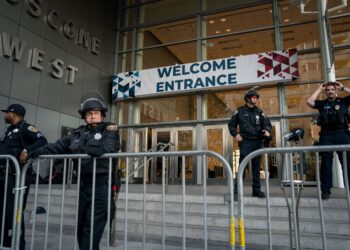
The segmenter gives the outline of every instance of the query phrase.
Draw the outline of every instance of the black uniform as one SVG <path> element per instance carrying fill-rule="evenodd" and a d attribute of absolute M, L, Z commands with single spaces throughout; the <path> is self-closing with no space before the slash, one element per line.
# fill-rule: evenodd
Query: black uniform
<path fill-rule="evenodd" d="M 82 126 L 72 131 L 70 135 L 44 147 L 40 148 L 34 152 L 33 157 L 45 154 L 88 154 L 92 156 L 98 157 L 106 153 L 113 153 L 118 152 L 120 148 L 119 135 L 116 125 L 109 123 L 102 122 L 95 128 L 88 126 Z M 79 197 L 78 226 L 78 242 L 81 250 L 89 250 L 90 238 L 91 212 L 92 192 L 92 185 L 93 159 L 82 159 L 81 164 L 81 183 Z M 93 237 L 93 250 L 98 250 L 100 241 L 102 237 L 107 218 L 108 200 L 108 190 L 112 187 L 108 187 L 109 159 L 97 159 L 96 170 L 95 206 Z"/>
<path fill-rule="evenodd" d="M 29 153 L 39 147 L 44 146 L 47 142 L 46 138 L 33 126 L 24 121 L 22 121 L 8 127 L 4 139 L 0 143 L 0 154 L 9 154 L 14 156 L 18 159 L 21 153 L 25 149 Z M 7 196 L 4 237 L 4 246 L 11 246 L 11 238 L 9 234 L 9 229 L 11 232 L 12 225 L 14 198 L 14 194 L 12 191 L 15 185 L 15 170 L 13 165 L 11 163 L 9 171 L 9 175 L 7 189 Z M 3 200 L 5 188 L 4 186 L 5 182 L 5 168 L 2 167 L 0 175 L 0 232 L 1 234 L 1 229 L 3 206 L 4 200 Z M 28 169 L 25 183 L 27 187 L 25 191 L 23 203 L 23 211 L 25 208 L 32 175 L 32 168 Z M 21 225 L 22 231 L 20 241 L 20 249 L 25 249 L 24 228 L 24 221 L 22 216 L 22 221 Z M 0 164 L 1 165 L 5 165 L 4 159 Z"/>
<path fill-rule="evenodd" d="M 348 108 L 350 104 L 350 96 L 343 98 L 337 98 L 333 101 L 323 100 L 316 100 L 313 108 L 318 109 L 319 113 L 318 123 L 321 127 L 319 145 L 339 145 L 350 144 L 350 139 L 348 129 L 349 116 L 348 113 Z M 333 156 L 333 152 L 322 152 L 321 173 L 321 189 L 323 193 L 329 194 L 332 186 L 332 172 Z M 350 152 L 347 152 L 347 156 L 348 178 L 350 181 Z M 341 163 L 343 162 L 342 152 L 337 152 Z"/>
<path fill-rule="evenodd" d="M 261 131 L 264 130 L 271 132 L 272 127 L 269 119 L 265 115 L 262 110 L 255 106 L 252 108 L 248 107 L 248 105 L 243 106 L 239 107 L 232 117 L 228 125 L 231 134 L 234 138 L 238 133 L 242 136 L 243 141 L 239 142 L 240 152 L 240 158 L 239 163 L 241 163 L 246 156 L 253 151 L 259 149 L 263 147 L 263 136 L 261 136 Z M 260 193 L 260 155 L 252 160 L 253 182 L 253 193 Z M 238 132 L 237 129 L 238 125 L 240 131 Z"/>

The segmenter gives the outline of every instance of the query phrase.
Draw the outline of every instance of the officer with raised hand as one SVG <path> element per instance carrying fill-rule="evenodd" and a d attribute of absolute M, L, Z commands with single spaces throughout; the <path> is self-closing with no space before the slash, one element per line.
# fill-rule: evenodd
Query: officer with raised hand
<path fill-rule="evenodd" d="M 44 154 L 88 154 L 94 157 L 99 157 L 106 153 L 117 153 L 120 149 L 120 144 L 118 128 L 115 124 L 103 121 L 107 111 L 107 107 L 102 97 L 99 93 L 94 92 L 86 94 L 82 97 L 79 112 L 82 118 L 87 123 L 72 131 L 69 135 L 53 143 L 40 148 L 30 155 L 30 157 L 37 157 Z M 80 250 L 90 250 L 90 245 L 92 192 L 93 172 L 93 158 L 81 160 L 81 183 L 79 192 L 79 201 L 77 238 Z M 108 204 L 108 193 L 111 188 L 108 184 L 109 168 L 109 159 L 97 159 L 96 166 L 96 177 L 94 217 L 93 238 L 93 245 L 91 249 L 95 250 L 99 250 L 99 246 L 107 220 Z"/>
<path fill-rule="evenodd" d="M 320 85 L 312 95 L 308 98 L 307 103 L 310 107 L 318 110 L 319 112 L 318 124 L 321 128 L 320 132 L 319 145 L 339 145 L 350 144 L 350 140 L 348 127 L 349 119 L 348 109 L 350 104 L 350 97 L 349 95 L 343 98 L 337 96 L 337 90 L 343 91 L 348 94 L 350 94 L 350 89 L 344 86 L 339 82 L 329 82 Z M 321 155 L 322 159 L 321 166 L 321 181 L 322 199 L 326 200 L 330 198 L 332 183 L 332 174 L 333 152 L 323 152 Z M 347 157 L 348 179 L 350 179 L 350 152 L 347 152 Z M 326 99 L 322 100 L 316 100 L 322 91 L 325 91 Z M 337 152 L 341 163 L 343 162 L 342 152 Z"/>
<path fill-rule="evenodd" d="M 238 108 L 230 120 L 228 125 L 230 133 L 237 140 L 240 150 L 240 157 L 239 162 L 240 164 L 247 155 L 255 150 L 262 148 L 265 144 L 263 142 L 265 138 L 269 138 L 272 128 L 271 122 L 266 116 L 261 109 L 257 107 L 257 102 L 259 98 L 259 95 L 256 90 L 252 89 L 247 91 L 244 97 L 246 104 Z M 252 189 L 252 197 L 264 198 L 265 194 L 261 191 L 260 180 L 260 162 L 261 156 L 257 156 L 252 161 L 253 182 Z M 237 180 L 235 183 L 235 193 L 237 193 Z"/>
<path fill-rule="evenodd" d="M 0 111 L 5 112 L 5 122 L 10 125 L 7 129 L 4 138 L 0 143 L 0 154 L 7 154 L 12 155 L 18 159 L 21 164 L 26 163 L 27 154 L 30 153 L 37 148 L 47 144 L 46 138 L 38 130 L 38 129 L 24 120 L 26 110 L 21 104 L 11 104 L 8 108 Z M 10 247 L 11 245 L 12 225 L 14 198 L 14 193 L 12 192 L 15 185 L 15 175 L 16 173 L 14 167 L 11 163 L 10 166 L 7 186 L 6 207 L 4 234 L 4 242 L 3 246 Z M 5 177 L 6 171 L 4 166 L 5 164 L 4 160 L 0 162 L 0 173 L 0 236 L 1 234 L 1 230 L 3 210 L 5 185 Z M 24 194 L 23 207 L 23 211 L 25 208 L 29 191 L 29 187 L 32 179 L 32 169 L 31 167 L 27 169 L 26 182 L 26 189 Z M 25 250 L 25 242 L 24 221 L 22 216 L 21 225 L 20 249 Z"/>

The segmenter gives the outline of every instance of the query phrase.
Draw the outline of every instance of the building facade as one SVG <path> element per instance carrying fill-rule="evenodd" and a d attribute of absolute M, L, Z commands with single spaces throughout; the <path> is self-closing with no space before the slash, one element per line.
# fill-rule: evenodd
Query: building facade
<path fill-rule="evenodd" d="M 77 112 L 81 94 L 94 90 L 101 92 L 110 104 L 107 118 L 119 124 L 122 137 L 123 152 L 147 151 L 159 143 L 170 144 L 169 150 L 212 150 L 224 156 L 236 171 L 238 164 L 239 151 L 236 143 L 229 134 L 227 124 L 233 112 L 244 103 L 243 94 L 254 85 L 250 84 L 234 85 L 232 89 L 199 91 L 200 92 L 134 99 L 111 102 L 111 77 L 116 73 L 210 60 L 294 48 L 298 49 L 299 80 L 281 83 L 259 84 L 259 105 L 273 122 L 273 141 L 271 146 L 287 145 L 282 136 L 292 129 L 299 127 L 305 130 L 303 145 L 312 145 L 318 141 L 318 127 L 315 123 L 317 113 L 306 105 L 306 99 L 328 75 L 324 35 L 329 38 L 328 46 L 332 48 L 330 60 L 334 62 L 335 78 L 350 87 L 350 8 L 344 0 L 326 0 L 308 1 L 303 9 L 299 4 L 306 1 L 288 0 L 214 0 L 123 0 L 118 1 L 78 0 L 74 1 L 64 0 L 6 0 L 0 2 L 0 106 L 3 108 L 14 102 L 23 104 L 27 110 L 26 119 L 37 126 L 51 142 L 62 136 L 82 122 Z M 201 159 L 188 158 L 185 165 L 187 183 L 202 184 Z M 208 183 L 224 183 L 226 176 L 221 165 L 214 159 L 208 158 Z M 181 166 L 177 158 L 169 161 L 170 182 L 179 182 Z M 154 161 L 149 164 L 149 181 L 157 182 L 161 173 L 161 162 Z M 313 156 L 306 155 L 306 179 L 312 182 L 315 177 Z M 270 172 L 280 175 L 280 159 L 272 157 L 269 161 Z M 327 8 L 332 10 L 324 20 L 317 13 L 321 3 L 328 3 Z M 1 118 L 0 131 L 4 132 L 6 125 Z M 123 160 L 121 166 L 126 167 Z"/>
<path fill-rule="evenodd" d="M 51 142 L 65 134 L 71 128 L 75 128 L 82 122 L 78 113 L 80 99 L 83 93 L 94 90 L 99 90 L 110 104 L 110 83 L 111 75 L 114 71 L 114 52 L 116 38 L 115 31 L 117 22 L 116 11 L 116 1 L 102 1 L 94 0 L 90 1 L 50 0 L 35 1 L 13 0 L 0 1 L 0 105 L 2 110 L 12 103 L 21 103 L 27 110 L 26 120 L 39 128 Z M 5 124 L 2 118 L 0 124 L 1 136 L 5 130 Z"/>
<path fill-rule="evenodd" d="M 268 51 L 297 48 L 300 79 L 286 83 L 260 84 L 258 90 L 260 94 L 259 105 L 272 120 L 273 126 L 273 141 L 271 146 L 280 146 L 287 145 L 282 136 L 294 128 L 302 128 L 306 131 L 302 145 L 312 145 L 318 142 L 318 127 L 315 123 L 317 113 L 306 105 L 306 100 L 324 79 L 328 79 L 327 60 L 324 54 L 324 35 L 328 36 L 335 57 L 329 59 L 334 60 L 335 78 L 348 86 L 350 82 L 350 25 L 350 7 L 344 5 L 344 1 L 332 0 L 328 1 L 308 1 L 307 5 L 300 7 L 302 1 L 272 0 L 274 1 L 191 0 L 138 1 L 120 1 L 117 37 L 116 73 L 230 57 L 253 54 Z M 238 166 L 238 145 L 229 134 L 227 124 L 233 112 L 244 103 L 243 96 L 246 91 L 255 85 L 246 84 L 234 86 L 228 91 L 204 91 L 192 94 L 166 95 L 161 98 L 128 99 L 114 103 L 113 119 L 119 123 L 122 131 L 123 151 L 141 151 L 148 150 L 158 143 L 171 143 L 171 150 L 212 150 L 224 156 L 236 170 Z M 188 183 L 199 184 L 203 181 L 200 158 L 186 159 L 186 176 Z M 219 183 L 225 181 L 225 174 L 218 162 L 209 158 L 208 163 L 208 183 Z M 307 154 L 305 168 L 307 181 L 313 181 L 315 177 L 314 158 Z M 175 159 L 169 162 L 169 170 L 170 180 L 175 183 L 179 180 L 179 161 Z M 148 180 L 156 183 L 161 173 L 161 162 L 154 162 L 149 173 Z M 271 174 L 280 175 L 281 159 L 270 157 L 269 164 Z M 330 11 L 324 22 L 317 13 L 325 2 Z"/>

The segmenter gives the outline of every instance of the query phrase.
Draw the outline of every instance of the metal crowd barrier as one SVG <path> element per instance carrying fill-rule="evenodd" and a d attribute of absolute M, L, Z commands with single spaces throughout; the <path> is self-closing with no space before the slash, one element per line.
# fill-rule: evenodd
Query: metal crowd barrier
<path fill-rule="evenodd" d="M 269 184 L 268 165 L 268 155 L 273 154 L 280 154 L 291 162 L 292 153 L 300 153 L 298 154 L 309 152 L 316 154 L 316 178 L 319 210 L 323 249 L 327 249 L 323 207 L 321 198 L 320 167 L 319 153 L 326 152 L 333 152 L 335 151 L 342 152 L 343 162 L 343 171 L 346 197 L 349 219 L 350 222 L 350 205 L 349 184 L 347 168 L 347 156 L 347 151 L 350 151 L 350 145 L 338 145 L 336 146 L 315 146 L 272 148 L 264 148 L 254 151 L 247 156 L 240 164 L 237 176 L 238 202 L 238 215 L 239 237 L 239 241 L 240 249 L 245 249 L 246 246 L 245 241 L 244 214 L 243 189 L 243 174 L 249 164 L 248 164 L 254 157 L 262 155 L 264 160 L 264 168 L 266 179 L 265 183 L 266 193 L 267 218 L 268 236 L 268 241 L 269 249 L 272 249 L 273 244 L 272 239 L 270 197 Z M 300 194 L 296 197 L 295 188 L 298 190 L 302 184 L 302 180 L 293 179 L 293 164 L 286 164 L 283 167 L 286 172 L 289 179 L 287 180 L 281 180 L 281 186 L 284 185 L 289 184 L 291 192 L 290 205 L 288 202 L 288 198 L 286 197 L 287 204 L 290 210 L 290 221 L 289 221 L 291 249 L 301 249 L 300 242 L 300 237 L 298 211 L 298 207 Z M 281 173 L 285 176 L 285 173 Z"/>
<path fill-rule="evenodd" d="M 109 159 L 109 174 L 108 181 L 110 186 L 112 182 L 112 159 L 121 158 L 126 158 L 127 166 L 129 161 L 137 157 L 161 157 L 163 162 L 162 177 L 162 221 L 161 225 L 162 229 L 162 243 L 163 249 L 165 249 L 166 215 L 165 207 L 166 203 L 165 175 L 166 171 L 164 163 L 167 157 L 182 157 L 182 214 L 182 247 L 186 250 L 186 201 L 185 156 L 192 156 L 202 157 L 203 178 L 204 182 L 203 184 L 204 232 L 204 249 L 208 249 L 208 233 L 207 210 L 207 185 L 206 181 L 207 177 L 207 157 L 213 157 L 221 161 L 226 170 L 228 183 L 228 192 L 230 196 L 230 200 L 234 201 L 233 192 L 233 184 L 232 171 L 230 166 L 224 158 L 215 152 L 209 151 L 181 151 L 177 152 L 162 152 L 128 153 L 120 153 L 106 154 L 101 157 Z M 77 167 L 77 183 L 76 187 L 77 191 L 77 195 L 75 207 L 76 211 L 74 234 L 74 249 L 78 249 L 76 234 L 77 236 L 78 208 L 81 166 L 81 161 L 91 157 L 84 154 L 79 155 L 45 155 L 38 157 L 41 159 L 50 159 L 50 176 L 52 175 L 54 160 L 64 160 L 63 173 L 63 183 L 66 183 L 68 161 L 73 160 L 78 162 Z M 40 249 L 48 249 L 49 233 L 49 228 L 51 196 L 52 185 L 51 178 L 49 178 L 47 198 L 44 243 L 41 242 Z M 63 249 L 63 241 L 65 197 L 65 192 L 69 185 L 63 184 L 62 191 L 59 232 L 55 237 L 59 236 L 59 240 L 55 242 L 60 250 Z M 127 167 L 126 172 L 125 191 L 124 248 L 128 250 L 128 204 L 129 174 Z M 230 249 L 234 249 L 235 245 L 235 240 L 234 211 L 233 202 L 228 202 L 229 218 Z M 93 160 L 93 173 L 91 215 L 91 225 L 90 250 L 93 243 L 93 231 L 94 197 L 96 180 L 96 157 Z M 30 250 L 37 249 L 35 238 L 36 238 L 36 214 L 35 211 L 32 215 Z M 39 175 L 40 169 L 40 161 L 37 162 L 36 180 L 34 191 L 34 212 L 38 204 Z M 106 243 L 107 249 L 109 249 L 110 235 L 111 228 L 110 221 L 111 216 L 110 212 L 111 202 L 111 198 L 108 198 L 108 212 L 106 227 L 107 236 Z M 142 248 L 146 249 L 146 214 L 144 210 L 143 219 L 143 235 Z M 22 169 L 21 180 L 21 185 L 24 185 L 29 163 Z M 145 207 L 146 199 L 146 178 L 143 178 L 143 207 Z M 19 202 L 19 207 L 22 208 L 23 196 L 24 192 L 21 190 Z M 19 209 L 17 221 L 20 218 L 23 211 Z M 16 236 L 16 242 L 19 242 L 19 227 Z M 111 191 L 109 188 L 108 197 L 111 197 Z M 146 177 L 146 167 L 143 172 Z"/>
<path fill-rule="evenodd" d="M 1 220 L 0 227 L 1 225 L 0 234 L 0 249 L 19 249 L 19 240 L 21 225 L 21 218 L 22 204 L 18 204 L 19 196 L 19 191 L 25 189 L 24 185 L 20 186 L 20 167 L 16 158 L 10 155 L 0 155 L 0 159 L 6 162 L 4 166 L 0 166 L 2 172 L 0 177 L 1 179 L 0 186 L 1 184 L 0 190 L 2 191 L 0 194 L 0 205 L 2 208 Z M 12 192 L 14 196 L 13 207 L 10 203 L 10 205 L 13 209 L 12 230 L 11 246 L 4 246 L 4 241 L 5 229 L 6 210 L 9 209 L 7 202 L 8 192 Z M 9 177 L 14 177 L 15 181 L 13 186 L 13 190 L 8 190 Z M 10 167 L 14 168 L 15 172 L 10 173 Z"/>
<path fill-rule="evenodd" d="M 182 157 L 182 206 L 182 248 L 186 250 L 186 202 L 185 198 L 186 194 L 185 163 L 185 156 L 195 156 L 202 157 L 203 164 L 200 166 L 203 170 L 203 195 L 204 199 L 203 203 L 204 213 L 204 249 L 208 249 L 208 233 L 207 210 L 207 157 L 213 157 L 221 161 L 226 171 L 228 183 L 228 192 L 230 197 L 230 201 L 234 200 L 232 171 L 230 166 L 226 160 L 220 155 L 211 151 L 178 151 L 176 152 L 158 152 L 136 153 L 123 153 L 117 154 L 117 157 L 122 158 L 126 158 L 126 166 L 129 166 L 129 158 L 142 157 L 146 158 L 149 157 L 162 157 L 162 230 L 162 246 L 165 250 L 165 237 L 166 227 L 165 223 L 166 217 L 166 213 L 165 209 L 166 205 L 166 174 L 165 163 L 167 157 Z M 129 173 L 128 167 L 126 170 L 125 189 L 125 217 L 124 226 L 125 230 L 124 239 L 124 245 L 125 249 L 128 249 L 128 207 Z M 228 202 L 229 218 L 230 245 L 229 249 L 235 249 L 235 230 L 234 211 L 233 202 Z M 146 215 L 144 209 L 143 220 L 143 225 L 142 248 L 146 249 Z M 143 207 L 146 208 L 146 169 L 144 166 L 143 177 Z M 111 154 L 104 155 L 108 158 Z"/>

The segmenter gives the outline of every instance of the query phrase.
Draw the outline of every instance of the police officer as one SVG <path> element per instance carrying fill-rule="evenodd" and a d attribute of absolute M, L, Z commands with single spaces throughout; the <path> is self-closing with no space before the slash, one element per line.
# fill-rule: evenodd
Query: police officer
<path fill-rule="evenodd" d="M 308 98 L 307 103 L 309 106 L 319 111 L 318 124 L 321 128 L 320 132 L 319 145 L 339 145 L 350 144 L 350 140 L 348 128 L 349 117 L 348 114 L 348 110 L 350 103 L 350 97 L 349 95 L 343 98 L 337 96 L 337 91 L 338 89 L 350 95 L 350 89 L 344 86 L 339 82 L 329 82 L 319 86 L 313 94 Z M 332 174 L 333 152 L 322 152 L 321 173 L 321 181 L 322 199 L 329 199 L 331 193 L 332 181 Z M 350 153 L 347 151 L 347 157 L 348 177 L 350 181 Z M 323 100 L 316 100 L 319 95 L 324 90 L 327 98 Z M 337 152 L 341 163 L 343 162 L 342 156 L 342 152 Z"/>
<path fill-rule="evenodd" d="M 246 156 L 253 151 L 262 148 L 264 139 L 270 137 L 272 127 L 269 120 L 260 108 L 256 106 L 259 95 L 254 89 L 247 91 L 244 97 L 246 104 L 238 108 L 230 120 L 228 125 L 230 133 L 237 140 L 240 150 L 240 158 L 239 163 L 241 163 Z M 253 182 L 252 189 L 252 197 L 264 198 L 265 194 L 260 190 L 260 161 L 261 157 L 257 156 L 252 161 Z M 235 194 L 237 191 L 237 180 L 235 186 Z M 237 129 L 239 126 L 239 132 Z"/>
<path fill-rule="evenodd" d="M 5 122 L 10 124 L 5 134 L 4 138 L 0 143 L 0 154 L 7 154 L 12 155 L 18 159 L 22 165 L 26 160 L 27 154 L 39 147 L 47 144 L 46 138 L 33 126 L 25 121 L 24 118 L 26 111 L 22 105 L 18 104 L 11 104 L 6 110 L 2 110 L 5 114 Z M 10 247 L 11 245 L 12 217 L 13 219 L 14 192 L 12 192 L 15 185 L 15 170 L 11 163 L 9 170 L 7 189 L 5 222 L 4 235 L 4 246 Z M 3 210 L 5 185 L 5 175 L 6 171 L 3 166 L 0 175 L 0 224 L 1 226 Z M 32 169 L 29 167 L 26 177 L 26 187 L 23 203 L 23 211 L 25 208 L 32 176 Z M 21 226 L 22 231 L 20 239 L 20 249 L 25 249 L 25 244 L 24 221 L 22 217 Z M 4 166 L 4 160 L 0 164 Z M 1 227 L 0 232 L 1 234 Z"/>
<path fill-rule="evenodd" d="M 107 107 L 101 95 L 95 92 L 86 94 L 82 97 L 79 112 L 86 125 L 83 125 L 76 129 L 72 130 L 70 134 L 54 143 L 45 146 L 35 151 L 29 157 L 35 157 L 45 154 L 88 154 L 94 157 L 99 157 L 106 153 L 114 153 L 119 151 L 120 147 L 118 128 L 114 123 L 102 122 L 107 112 Z M 90 250 L 91 213 L 93 170 L 93 158 L 89 159 L 83 159 L 81 162 L 81 181 L 79 197 L 78 222 L 77 239 L 81 250 Z M 109 165 L 109 159 L 97 159 L 96 168 L 96 173 L 95 204 L 93 236 L 93 250 L 99 250 L 99 244 L 102 237 L 107 220 L 108 200 L 108 191 L 111 187 L 108 186 Z"/>

